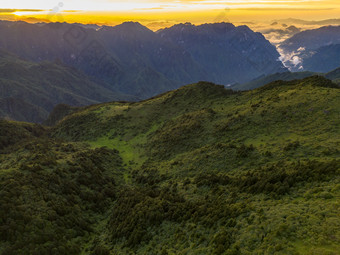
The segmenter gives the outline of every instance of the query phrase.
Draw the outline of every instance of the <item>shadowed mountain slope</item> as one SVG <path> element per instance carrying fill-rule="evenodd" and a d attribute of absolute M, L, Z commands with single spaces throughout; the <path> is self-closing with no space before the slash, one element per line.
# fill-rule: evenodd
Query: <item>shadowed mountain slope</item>
<path fill-rule="evenodd" d="M 340 66 L 340 44 L 331 44 L 333 45 L 329 45 L 321 47 L 316 50 L 313 50 L 305 54 L 307 56 L 303 58 L 303 66 L 305 70 L 308 70 L 318 72 L 328 72 Z"/>
<path fill-rule="evenodd" d="M 23 121 L 36 122 L 41 122 L 46 119 L 50 111 L 58 104 L 63 103 L 75 106 L 82 106 L 101 102 L 117 100 L 123 98 L 131 100 L 135 98 L 109 90 L 99 83 L 95 82 L 88 76 L 73 68 L 67 67 L 59 63 L 54 63 L 46 62 L 36 63 L 23 60 L 9 53 L 0 51 L 0 117 L 5 118 Z"/>
<path fill-rule="evenodd" d="M 339 49 L 340 39 L 340 26 L 327 26 L 316 29 L 308 30 L 299 33 L 281 43 L 279 47 L 285 57 L 291 59 L 285 63 L 290 69 L 292 71 L 300 71 L 302 70 L 316 72 L 328 72 L 340 66 L 339 57 L 340 47 Z"/>
<path fill-rule="evenodd" d="M 255 33 L 246 26 L 235 27 L 234 25 L 228 23 L 208 24 L 197 26 L 188 23 L 186 24 L 181 24 L 168 28 L 159 31 L 160 36 L 178 44 L 191 54 L 194 59 L 203 66 L 206 71 L 210 74 L 209 81 L 221 84 L 229 84 L 249 81 L 254 77 L 286 71 L 279 59 L 280 56 L 275 47 L 266 40 L 263 35 L 259 33 Z"/>
<path fill-rule="evenodd" d="M 280 47 L 286 50 L 292 51 L 296 51 L 300 48 L 304 48 L 308 50 L 315 50 L 323 46 L 334 44 L 340 44 L 340 26 L 326 26 L 320 28 L 303 31 L 297 34 L 283 42 Z"/>

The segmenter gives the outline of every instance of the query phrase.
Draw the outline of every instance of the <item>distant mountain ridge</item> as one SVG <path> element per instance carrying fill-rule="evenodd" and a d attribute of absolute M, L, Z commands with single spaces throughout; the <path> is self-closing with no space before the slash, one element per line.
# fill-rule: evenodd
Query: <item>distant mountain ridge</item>
<path fill-rule="evenodd" d="M 254 32 L 245 26 L 236 27 L 228 23 L 207 24 L 198 27 L 187 24 L 182 24 L 156 33 L 137 23 L 129 22 L 113 27 L 92 27 L 75 24 L 59 23 L 41 24 L 30 24 L 23 22 L 16 22 L 0 21 L 0 48 L 12 52 L 25 59 L 36 62 L 58 60 L 65 64 L 81 70 L 87 74 L 108 84 L 107 88 L 142 98 L 147 98 L 179 87 L 185 84 L 205 80 L 225 84 L 245 82 L 257 77 L 286 70 L 278 59 L 279 55 L 275 48 L 260 34 Z M 183 44 L 179 41 L 177 35 L 181 35 L 185 40 Z M 186 28 L 182 31 L 178 31 L 182 27 Z"/>
<path fill-rule="evenodd" d="M 334 44 L 340 44 L 340 26 L 326 26 L 316 29 L 303 31 L 297 34 L 283 42 L 280 46 L 281 48 L 286 50 L 297 51 L 300 47 L 310 50 L 315 50 L 323 46 Z"/>

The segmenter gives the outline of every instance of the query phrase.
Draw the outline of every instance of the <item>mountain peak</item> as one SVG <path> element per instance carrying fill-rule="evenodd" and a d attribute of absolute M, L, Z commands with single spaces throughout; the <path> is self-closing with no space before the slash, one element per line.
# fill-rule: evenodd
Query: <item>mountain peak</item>
<path fill-rule="evenodd" d="M 153 31 L 144 26 L 138 22 L 127 21 L 115 26 L 102 26 L 100 30 L 103 31 L 107 31 L 109 32 L 114 30 L 116 31 L 125 32 L 131 34 L 143 32 L 153 33 Z"/>
<path fill-rule="evenodd" d="M 138 27 L 142 27 L 144 26 L 139 23 L 140 22 L 129 21 L 125 21 L 127 22 L 123 22 L 123 23 L 119 25 L 124 26 L 133 26 Z"/>
<path fill-rule="evenodd" d="M 121 24 L 114 27 L 119 28 L 126 29 L 143 30 L 145 30 L 152 31 L 150 30 L 149 29 L 138 22 L 128 21 L 129 22 L 124 22 Z"/>
<path fill-rule="evenodd" d="M 196 26 L 189 22 L 185 22 L 187 23 L 182 23 L 176 24 L 168 28 L 164 28 L 159 30 L 158 32 L 161 32 L 167 30 L 173 30 L 182 31 L 186 29 L 191 29 L 196 28 Z"/>

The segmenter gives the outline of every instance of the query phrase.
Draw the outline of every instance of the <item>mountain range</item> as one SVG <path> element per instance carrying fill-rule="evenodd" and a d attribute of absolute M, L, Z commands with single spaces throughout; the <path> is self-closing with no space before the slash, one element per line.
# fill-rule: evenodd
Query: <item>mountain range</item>
<path fill-rule="evenodd" d="M 256 88 L 277 80 L 289 80 L 299 79 L 318 74 L 327 77 L 327 73 L 340 66 L 339 27 L 331 26 L 301 32 L 280 44 L 280 50 L 289 57 L 285 64 L 293 71 L 307 70 L 303 72 L 289 72 L 278 59 L 280 55 L 274 46 L 269 43 L 260 33 L 255 33 L 246 26 L 235 26 L 229 23 L 204 24 L 196 26 L 189 23 L 181 24 L 154 32 L 138 23 L 128 22 L 114 27 L 61 23 L 48 23 L 30 24 L 23 22 L 0 21 L 0 61 L 0 84 L 1 88 L 0 101 L 0 118 L 40 123 L 47 119 L 48 115 L 57 104 L 66 104 L 76 107 L 110 101 L 139 101 L 177 88 L 182 85 L 203 80 L 211 81 L 238 90 L 247 90 Z M 337 82 L 340 77 L 329 78 Z"/>
<path fill-rule="evenodd" d="M 286 70 L 278 59 L 279 55 L 275 48 L 260 33 L 256 33 L 245 26 L 236 27 L 228 23 L 209 24 L 198 26 L 187 24 L 182 24 L 156 32 L 152 31 L 138 23 L 129 22 L 113 27 L 101 27 L 62 23 L 40 24 L 30 24 L 23 22 L 0 21 L 0 49 L 13 53 L 26 60 L 36 62 L 57 60 L 66 65 L 71 66 L 98 80 L 108 84 L 107 88 L 125 94 L 144 99 L 177 88 L 182 85 L 203 80 L 224 84 L 241 83 L 251 80 L 259 76 L 279 72 Z"/>
<path fill-rule="evenodd" d="M 340 87 L 320 75 L 300 80 L 288 81 L 275 81 L 255 90 L 238 92 L 207 82 L 200 82 L 139 102 L 111 102 L 74 109 L 63 106 L 54 111 L 49 127 L 33 124 L 0 120 L 0 254 L 93 254 L 97 255 L 130 254 L 325 254 L 337 255 L 340 248 L 339 207 L 339 131 Z"/>

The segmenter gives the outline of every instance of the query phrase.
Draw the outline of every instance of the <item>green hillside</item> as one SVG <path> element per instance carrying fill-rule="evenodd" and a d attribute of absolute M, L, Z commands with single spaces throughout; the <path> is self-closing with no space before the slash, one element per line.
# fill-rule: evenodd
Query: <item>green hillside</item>
<path fill-rule="evenodd" d="M 211 83 L 202 82 L 184 87 L 141 102 L 131 103 L 116 102 L 90 106 L 76 111 L 51 128 L 4 121 L 0 123 L 13 133 L 19 130 L 23 138 L 6 140 L 6 132 L 0 136 L 0 200 L 0 254 L 202 254 L 337 254 L 340 249 L 339 200 L 340 196 L 339 169 L 340 91 L 338 86 L 323 77 L 315 76 L 301 80 L 274 82 L 252 91 L 235 92 Z"/>

